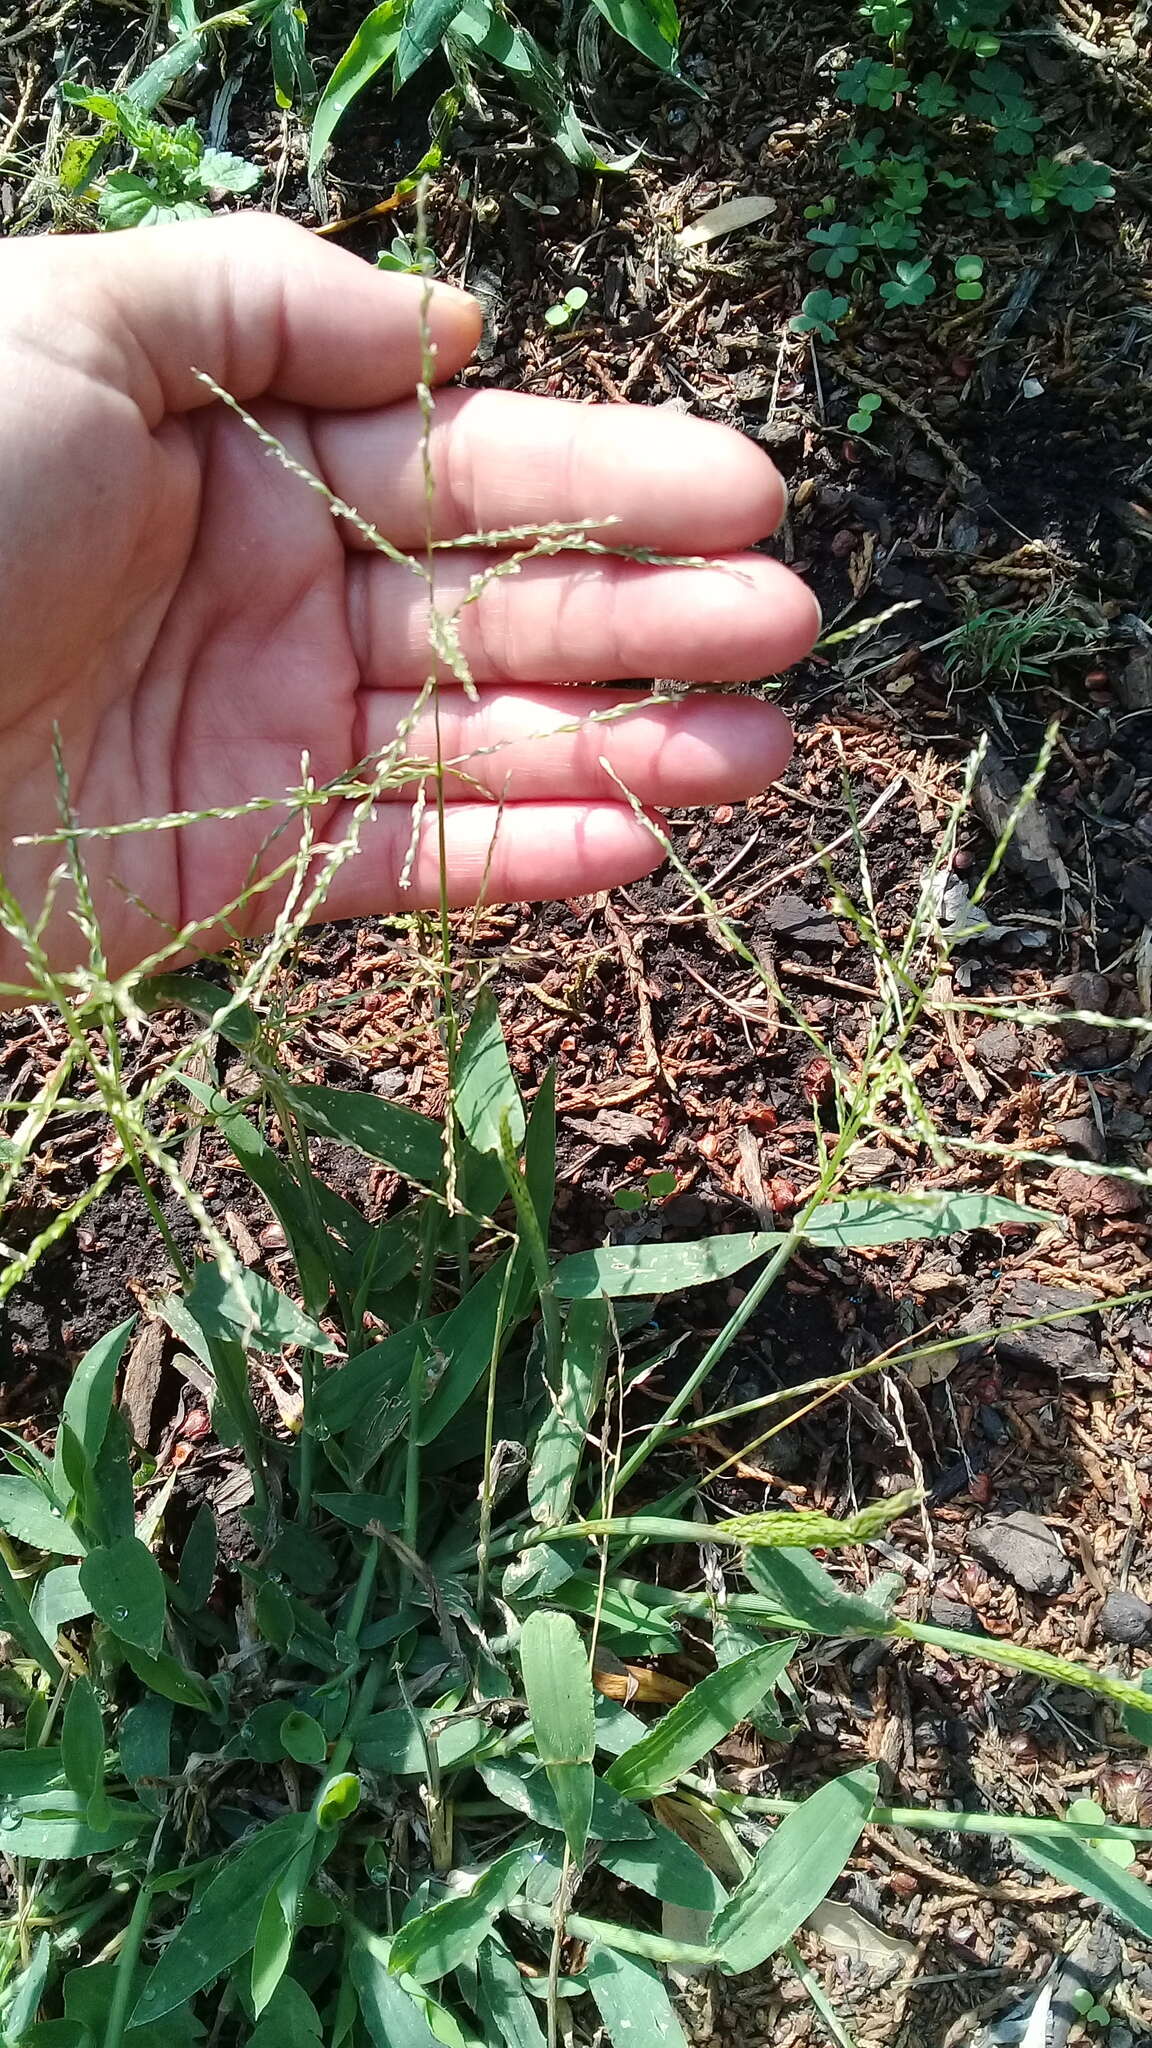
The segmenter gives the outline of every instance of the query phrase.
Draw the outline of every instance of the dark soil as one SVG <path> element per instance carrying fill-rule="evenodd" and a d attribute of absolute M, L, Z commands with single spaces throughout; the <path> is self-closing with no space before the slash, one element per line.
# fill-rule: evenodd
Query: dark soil
<path fill-rule="evenodd" d="M 497 95 L 488 125 L 470 115 L 431 198 L 431 238 L 447 274 L 477 290 L 489 319 L 475 380 L 579 397 L 689 407 L 740 426 L 767 445 L 792 486 L 792 512 L 775 546 L 814 581 L 830 629 L 905 608 L 774 686 L 797 726 L 797 754 L 781 786 L 749 804 L 674 820 L 675 843 L 769 975 L 765 990 L 671 869 L 611 900 L 485 913 L 461 931 L 461 948 L 494 965 L 515 1063 L 528 1085 L 556 1060 L 561 1114 L 560 1249 L 627 1235 L 682 1237 L 788 1219 L 815 1178 L 814 1115 L 826 1114 L 826 1077 L 795 1012 L 854 1074 L 874 999 L 876 964 L 833 895 L 829 875 L 859 904 L 863 887 L 843 786 L 866 822 L 861 833 L 881 931 L 900 944 L 976 738 L 987 731 L 1006 771 L 1025 781 L 1053 715 L 1063 727 L 1039 804 L 1055 861 L 1006 862 L 985 906 L 995 931 L 956 953 L 955 994 L 1147 1014 L 1152 960 L 1152 666 L 1137 623 L 1149 610 L 1151 305 L 1143 272 L 1146 92 L 1132 68 L 1066 58 L 1079 129 L 1129 174 L 1114 210 L 1026 242 L 1002 224 L 989 233 L 993 290 L 981 309 L 932 308 L 812 355 L 782 327 L 804 291 L 803 208 L 835 187 L 839 124 L 821 61 L 846 34 L 846 15 L 737 4 L 693 13 L 685 47 L 711 97 L 690 100 L 612 52 L 592 112 L 613 134 L 649 137 L 651 156 L 633 176 L 594 187 L 538 151 Z M 878 1376 L 732 1462 L 713 1496 L 748 1506 L 779 1498 L 840 1512 L 900 1483 L 925 1483 L 933 1519 L 899 1525 L 880 1555 L 908 1576 L 918 1612 L 1139 1673 L 1147 1654 L 1103 1642 L 1096 1624 L 1109 1591 L 1152 1595 L 1152 1548 L 1145 1536 L 1152 1471 L 1152 1328 L 1139 1306 L 944 1355 L 933 1372 Z M 940 1165 L 900 1109 L 852 1158 L 849 1185 L 997 1187 L 1051 1214 L 1050 1229 L 798 1259 L 733 1351 L 708 1405 L 728 1405 L 872 1358 L 922 1331 L 927 1342 L 1084 1300 L 1100 1306 L 1152 1285 L 1145 1191 L 1013 1159 L 1012 1149 L 1147 1167 L 1149 1061 L 1138 1033 L 1037 1033 L 959 1015 L 953 1036 L 935 1018 L 909 1048 L 927 1107 L 944 1136 L 1007 1147 L 1000 1161 L 960 1151 Z M 1089 1791 L 1119 1818 L 1149 1820 L 1152 1786 L 1142 1755 L 1091 1698 L 953 1659 L 829 1647 L 810 1660 L 805 1730 L 787 1751 L 754 1743 L 725 1761 L 733 1784 L 789 1795 L 864 1753 L 886 1765 L 894 1799 L 1037 1812 Z M 810 1950 L 860 2047 L 954 2048 L 1015 2038 L 987 2030 L 1097 1916 L 993 1840 L 883 1835 L 867 1841 L 842 1895 L 913 1949 L 897 1975 Z M 297 965 L 298 1071 L 438 1112 L 445 1070 L 433 1019 L 405 969 L 407 937 L 373 922 L 320 934 Z M 69 1367 L 90 1340 L 164 1284 L 165 1254 L 140 1194 L 126 1179 L 47 1255 L 0 1325 L 7 1425 L 47 1425 Z M 432 74 L 395 105 L 368 92 L 346 122 L 321 198 L 336 217 L 376 203 L 424 148 Z M 1025 611 L 1044 599 L 1078 609 L 1096 637 L 1037 674 L 949 672 L 939 638 L 990 605 Z M 1020 1507 L 1046 1519 L 1073 1567 L 1069 1590 L 1048 1600 L 1024 1594 L 972 1557 L 966 1532 Z M 96 1116 L 53 1134 L 3 1231 L 20 1246 L 87 1183 L 106 1138 Z M 231 105 L 229 143 L 282 171 L 280 206 L 316 223 L 298 136 L 280 128 L 258 54 Z M 769 1976 L 698 2012 L 701 2039 L 799 2044 L 820 2037 L 810 2008 Z M 191 1173 L 209 1208 L 274 1278 L 286 1266 L 264 1207 L 207 1138 Z M 104 78 L 145 57 L 139 20 L 84 0 L 69 18 L 66 69 Z M 1152 2040 L 1152 1964 L 1137 1942 L 1116 1936 L 1108 1991 L 1114 2048 Z M 777 214 L 686 266 L 670 229 L 741 189 L 773 193 Z M 18 1017 L 0 1029 L 0 1093 L 26 1098 L 57 1057 L 52 1028 Z M 667 1310 L 691 1357 L 742 1296 L 739 1280 Z M 388 1175 L 326 1157 L 370 1215 L 400 1198 Z M 758 1433 L 754 1417 L 688 1443 L 703 1477 Z M 630 1217 L 612 1199 L 656 1168 L 676 1172 L 677 1194 Z M 551 335 L 542 312 L 577 277 L 592 297 L 578 333 Z M 169 1360 L 154 1412 L 154 1450 L 188 1414 Z M 872 438 L 848 437 L 843 423 L 862 387 L 890 392 Z M 318 54 L 342 49 L 354 16 L 331 4 L 313 12 Z M 995 832 L 966 823 L 954 879 L 978 876 Z M 1128 24 L 1066 6 L 1066 19 L 1110 50 Z M 49 41 L 13 52 L 13 77 L 54 63 Z M 347 236 L 368 257 L 392 240 L 388 219 Z M 162 1056 L 169 1017 L 131 1051 L 139 1063 Z M 33 149 L 45 133 L 39 98 L 25 128 Z M 183 1250 L 194 1248 L 190 1225 L 165 1207 Z M 196 88 L 201 115 L 220 81 L 207 74 Z"/>

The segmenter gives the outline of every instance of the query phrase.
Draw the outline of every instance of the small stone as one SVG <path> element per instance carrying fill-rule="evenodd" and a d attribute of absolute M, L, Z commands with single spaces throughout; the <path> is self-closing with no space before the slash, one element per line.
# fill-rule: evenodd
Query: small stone
<path fill-rule="evenodd" d="M 1105 1163 L 1106 1149 L 1103 1136 L 1094 1118 L 1089 1115 L 1057 1121 L 1053 1127 L 1065 1150 L 1086 1158 L 1098 1164 Z"/>
<path fill-rule="evenodd" d="M 1143 1209 L 1143 1197 L 1140 1187 L 1134 1182 L 1102 1175 L 1088 1175 L 1074 1168 L 1062 1168 L 1054 1174 L 1049 1185 L 1051 1191 L 1071 1211 L 1094 1213 L 1106 1218 L 1115 1218 L 1135 1215 Z"/>
<path fill-rule="evenodd" d="M 928 1611 L 928 1619 L 933 1626 L 967 1633 L 984 1633 L 980 1619 L 975 1609 L 963 1602 L 935 1593 L 931 1599 Z"/>
<path fill-rule="evenodd" d="M 796 894 L 787 894 L 768 901 L 761 908 L 761 922 L 767 929 L 797 945 L 843 946 L 843 938 L 839 925 L 820 908 L 814 908 Z"/>
<path fill-rule="evenodd" d="M 1022 1279 L 996 1314 L 996 1322 L 1007 1324 L 1065 1311 L 1062 1321 L 1034 1324 L 1030 1329 L 1006 1330 L 995 1339 L 996 1356 L 1002 1364 L 1054 1370 L 1058 1378 L 1104 1384 L 1111 1380 L 1113 1367 L 1103 1358 L 1095 1336 L 1095 1323 L 1069 1312 L 1099 1306 L 1097 1298 L 1084 1291 L 1042 1286 Z M 990 1311 L 983 1309 L 980 1316 L 986 1317 Z"/>
<path fill-rule="evenodd" d="M 1126 1591 L 1115 1589 L 1108 1593 L 1099 1617 L 1098 1628 L 1103 1640 L 1113 1644 L 1147 1648 L 1152 1645 L 1152 1605 L 1135 1595 Z"/>
<path fill-rule="evenodd" d="M 967 1546 L 978 1559 L 992 1566 L 1024 1592 L 1042 1597 L 1054 1597 L 1065 1591 L 1072 1582 L 1072 1568 L 1056 1535 L 1041 1518 L 1024 1510 L 1000 1520 L 986 1523 L 970 1533 Z"/>
<path fill-rule="evenodd" d="M 1021 1036 L 1011 1026 L 1004 1023 L 993 1023 L 980 1033 L 975 1042 L 974 1051 L 977 1060 L 981 1066 L 1002 1072 L 1015 1067 L 1020 1063 L 1022 1052 Z"/>

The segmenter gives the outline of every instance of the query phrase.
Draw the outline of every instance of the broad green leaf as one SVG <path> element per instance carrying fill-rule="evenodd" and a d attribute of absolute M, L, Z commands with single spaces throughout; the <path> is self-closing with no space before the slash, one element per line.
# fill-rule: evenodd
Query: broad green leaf
<path fill-rule="evenodd" d="M 679 77 L 678 49 L 680 25 L 675 5 L 669 0 L 594 0 L 595 5 L 617 34 L 629 42 L 657 67 Z"/>
<path fill-rule="evenodd" d="M 1060 1832 L 1057 1822 L 1049 1835 L 1020 1837 L 1013 1842 L 1013 1849 L 1054 1877 L 1102 1904 L 1112 1916 L 1126 1922 L 1146 1939 L 1152 1938 L 1152 1888 L 1140 1877 L 1102 1853 L 1103 1847 Z"/>
<path fill-rule="evenodd" d="M 549 1389 L 549 1404 L 537 1433 L 528 1480 L 528 1497 L 534 1520 L 541 1526 L 559 1526 L 566 1521 L 586 1445 L 586 1434 L 602 1394 L 608 1354 L 610 1331 L 607 1304 L 601 1299 L 573 1300 L 565 1320 L 560 1387 Z"/>
<path fill-rule="evenodd" d="M 532 1861 L 532 1850 L 518 1847 L 501 1856 L 478 1877 L 466 1895 L 447 1898 L 404 1924 L 392 1940 L 389 1967 L 393 1974 L 409 1975 L 418 1983 L 437 1981 L 471 1960 L 488 1935 L 498 1915 L 519 1892 Z"/>
<path fill-rule="evenodd" d="M 7 1806 L 9 1802 L 35 1798 L 51 1790 L 62 1790 L 65 1786 L 62 1759 L 59 1745 L 41 1749 L 0 1751 L 0 1806 Z"/>
<path fill-rule="evenodd" d="M 563 1820 L 544 1767 L 534 1767 L 528 1758 L 512 1755 L 478 1764 L 478 1773 L 495 1798 L 549 1830 L 563 1831 Z M 606 1842 L 641 1841 L 651 1835 L 652 1824 L 638 1807 L 603 1780 L 595 1779 L 589 1829 L 590 1836 Z"/>
<path fill-rule="evenodd" d="M 590 1824 L 595 1786 L 592 1764 L 596 1748 L 594 1698 L 587 1652 L 571 1616 L 555 1610 L 536 1609 L 527 1619 L 521 1631 L 519 1650 L 526 1700 L 537 1751 L 546 1768 L 573 1861 L 582 1858 Z"/>
<path fill-rule="evenodd" d="M 141 1008 L 150 1013 L 177 1007 L 188 1008 L 238 1049 L 249 1050 L 257 1042 L 261 1022 L 247 1005 L 236 1001 L 233 993 L 195 975 L 172 974 L 145 978 L 135 988 L 135 997 Z M 166 79 L 154 105 L 167 92 L 171 84 L 202 61 L 203 49 L 200 38 L 193 38 L 166 51 L 151 69 L 160 79 L 159 66 L 182 60 L 184 68 Z M 140 105 L 144 105 L 138 94 L 150 74 L 144 73 L 132 90 Z"/>
<path fill-rule="evenodd" d="M 134 227 L 174 224 L 178 222 L 210 218 L 210 208 L 196 200 L 185 199 L 168 201 L 145 177 L 121 168 L 106 174 L 100 186 L 99 213 L 102 223 L 111 230 L 124 230 Z"/>
<path fill-rule="evenodd" d="M 189 1612 L 195 1613 L 207 1605 L 215 1579 L 218 1545 L 215 1517 L 210 1507 L 205 1503 L 197 1510 L 181 1551 L 178 1570 L 179 1591 Z"/>
<path fill-rule="evenodd" d="M 305 1127 L 319 1135 L 347 1144 L 424 1186 L 435 1187 L 443 1179 L 443 1140 L 441 1127 L 434 1119 L 369 1094 L 324 1086 L 280 1083 L 280 1091 Z"/>
<path fill-rule="evenodd" d="M 336 1342 L 274 1285 L 248 1268 L 239 1267 L 229 1279 L 215 1262 L 203 1261 L 196 1265 L 192 1287 L 185 1298 L 187 1310 L 209 1340 L 219 1339 L 275 1353 L 290 1345 L 299 1345 L 325 1355 L 337 1350 Z"/>
<path fill-rule="evenodd" d="M 163 1651 L 155 1656 L 128 1642 L 122 1642 L 120 1646 L 130 1667 L 144 1685 L 167 1700 L 205 1712 L 213 1712 L 219 1703 L 200 1678 L 169 1653 Z"/>
<path fill-rule="evenodd" d="M 807 1549 L 785 1547 L 772 1549 L 749 1549 L 743 1556 L 743 1571 L 750 1585 L 778 1605 L 789 1626 L 799 1623 L 816 1634 L 839 1636 L 887 1634 L 890 1624 L 886 1610 L 878 1603 L 845 1590 Z"/>
<path fill-rule="evenodd" d="M 45 1574 L 36 1584 L 30 1604 L 33 1620 L 49 1641 L 53 1643 L 62 1626 L 91 1614 L 91 1603 L 81 1585 L 78 1565 L 72 1564 L 57 1567 Z"/>
<path fill-rule="evenodd" d="M 16 1979 L 4 2017 L 3 2032 L 6 2043 L 17 2044 L 33 2024 L 46 1986 L 53 1953 L 52 1935 L 45 1931 L 40 1936 L 25 1967 Z"/>
<path fill-rule="evenodd" d="M 115 1997 L 122 1988 L 120 1971 L 114 1961 L 70 1968 L 64 1976 L 62 1985 L 65 2015 L 68 2021 L 86 2029 L 86 2038 L 94 2048 L 101 2048 L 107 2037 Z M 186 2006 L 160 2026 L 132 2030 L 129 2048 L 196 2048 L 204 2040 L 206 2029 Z M 138 1966 L 127 1989 L 129 2000 L 139 1993 L 146 1973 L 144 1967 Z"/>
<path fill-rule="evenodd" d="M 160 1653 L 166 1618 L 166 1581 L 153 1555 L 137 1537 L 130 1537 L 90 1553 L 80 1568 L 80 1581 L 96 1615 L 123 1643 L 133 1645 L 153 1657 Z"/>
<path fill-rule="evenodd" d="M 321 1377 L 316 1390 L 316 1414 L 324 1429 L 332 1435 L 351 1437 L 357 1463 L 368 1464 L 404 1429 L 408 1414 L 408 1387 L 413 1364 L 421 1348 L 430 1356 L 449 1317 L 444 1315 L 409 1325 Z M 371 1441 L 371 1454 L 361 1458 L 365 1439 Z"/>
<path fill-rule="evenodd" d="M 107 1825 L 107 1801 L 104 1792 L 105 1741 L 102 1715 L 90 1680 L 82 1677 L 74 1680 L 70 1687 L 61 1730 L 61 1760 L 69 1788 L 84 1802 L 88 1824 L 98 1832 Z"/>
<path fill-rule="evenodd" d="M 557 1294 L 566 1298 L 603 1294 L 612 1298 L 640 1295 L 656 1296 L 726 1278 L 785 1242 L 784 1232 L 727 1234 L 683 1244 L 646 1244 L 609 1246 L 562 1260 L 553 1278 Z M 977 1228 L 996 1229 L 1005 1224 L 1038 1224 L 1041 1215 L 1003 1198 L 986 1195 L 952 1195 L 931 1190 L 920 1195 L 857 1194 L 824 1204 L 815 1210 L 802 1231 L 804 1241 L 822 1248 L 858 1249 L 947 1235 Z"/>
<path fill-rule="evenodd" d="M 790 1939 L 825 1896 L 853 1853 L 874 1802 L 878 1781 L 876 1769 L 868 1766 L 849 1773 L 820 1788 L 780 1823 L 769 1842 L 760 1850 L 749 1873 L 711 1923 L 708 1940 L 720 1967 L 732 1976 L 756 1969 Z"/>
<path fill-rule="evenodd" d="M 609 1783 L 628 1798 L 647 1799 L 671 1787 L 770 1693 L 797 1649 L 795 1638 L 764 1646 L 708 1675 L 679 1700 L 635 1747 L 616 1759 L 607 1773 Z"/>
<path fill-rule="evenodd" d="M 310 1839 L 302 1845 L 290 1864 L 273 1885 L 266 1897 L 254 1940 L 251 1967 L 251 1994 L 256 2018 L 262 2015 L 279 1987 L 292 1956 L 302 1895 L 309 1877 L 315 1844 Z"/>
<path fill-rule="evenodd" d="M 367 15 L 339 60 L 321 95 L 313 121 L 309 153 L 309 173 L 317 169 L 341 119 L 354 98 L 396 53 L 408 0 L 385 0 Z"/>
<path fill-rule="evenodd" d="M 591 143 L 581 124 L 560 75 L 534 38 L 488 4 L 488 0 L 465 0 L 451 21 L 451 38 L 493 62 L 510 77 L 522 99 L 536 113 L 546 134 L 568 161 L 578 168 L 603 172 L 627 169 L 639 159 L 640 149 L 629 158 L 606 162 Z"/>
<path fill-rule="evenodd" d="M 154 2022 L 185 2003 L 245 1956 L 254 1943 L 265 1899 L 313 1832 L 314 1824 L 309 1814 L 291 1814 L 263 1828 L 249 1843 L 227 1859 L 218 1872 L 194 1900 L 178 1930 L 151 1971 L 131 2016 L 131 2026 Z"/>
<path fill-rule="evenodd" d="M 375 2048 L 442 2048 L 438 2038 L 431 2030 L 423 2006 L 403 1988 L 389 1969 L 390 1944 L 384 1939 L 357 1929 L 361 1937 L 353 1947 L 350 1962 L 350 1975 L 356 1991 L 365 2028 Z"/>
<path fill-rule="evenodd" d="M 423 1447 L 432 1443 L 469 1398 L 488 1369 L 500 1324 L 501 1302 L 503 1306 L 502 1342 L 525 1309 L 514 1302 L 515 1288 L 505 1285 L 506 1257 L 495 1261 L 439 1326 L 436 1345 L 444 1364 L 436 1361 L 435 1385 L 422 1407 L 418 1440 Z"/>
<path fill-rule="evenodd" d="M 460 1044 L 456 1070 L 455 1105 L 457 1120 L 474 1150 L 486 1154 L 500 1153 L 505 1122 L 513 1144 L 518 1147 L 524 1140 L 526 1127 L 523 1103 L 512 1072 L 495 1000 L 488 988 L 478 994 L 471 1019 Z"/>
<path fill-rule="evenodd" d="M 322 2032 L 321 2022 L 314 2005 L 302 1987 L 291 1978 L 285 1977 L 278 1986 L 259 2023 L 248 2039 L 247 2048 L 319 2048 Z M 128 2048 L 135 2048 L 135 2044 L 129 2041 Z"/>
<path fill-rule="evenodd" d="M 598 1943 L 591 1950 L 583 1973 L 608 2035 L 617 2048 L 632 2048 L 641 2041 L 651 2048 L 687 2048 L 686 2038 L 673 2007 L 663 1980 L 651 1963 Z"/>
<path fill-rule="evenodd" d="M 292 1588 L 305 1595 L 321 1596 L 328 1591 L 337 1575 L 338 1566 L 331 1548 L 315 1531 L 295 1523 L 287 1522 L 266 1555 L 266 1568 L 273 1573 L 282 1574 Z"/>
<path fill-rule="evenodd" d="M 545 2037 L 530 2001 L 524 1991 L 521 1976 L 511 1955 L 498 1939 L 490 1939 L 482 1946 L 477 1961 L 482 2016 L 489 2021 L 488 2040 L 492 2041 L 492 2029 L 501 2036 L 506 2048 L 545 2048 Z"/>
<path fill-rule="evenodd" d="M 31 1796 L 26 1805 L 6 1806 L 0 1813 L 0 1848 L 5 1856 L 51 1861 L 74 1860 L 110 1854 L 135 1838 L 145 1825 L 154 1826 L 153 1818 L 142 1806 L 108 1799 L 103 1816 L 104 1825 L 97 1830 L 88 1824 L 88 1800 L 68 1790 Z"/>
<path fill-rule="evenodd" d="M 207 147 L 199 163 L 199 183 L 204 192 L 227 192 L 241 194 L 251 191 L 261 182 L 264 174 L 261 167 L 231 152 Z"/>
<path fill-rule="evenodd" d="M 94 1467 L 106 1435 L 114 1397 L 117 1371 L 137 1318 L 132 1315 L 91 1347 L 76 1367 L 61 1409 L 61 1423 L 54 1467 L 54 1490 L 59 1498 L 66 1497 L 63 1451 L 63 1438 L 66 1431 L 78 1448 L 87 1470 Z"/>
<path fill-rule="evenodd" d="M 399 88 L 416 72 L 436 48 L 458 9 L 459 0 L 408 0 L 394 66 L 395 83 Z"/>
<path fill-rule="evenodd" d="M 166 1779 L 171 1771 L 171 1736 L 173 1716 L 173 1702 L 154 1694 L 150 1694 L 126 1711 L 119 1725 L 118 1740 L 120 1770 L 144 1805 L 157 1814 L 163 1812 L 167 1795 L 161 1786 L 141 1781 Z"/>
<path fill-rule="evenodd" d="M 653 1821 L 649 1839 L 638 1842 L 614 1840 L 601 1846 L 598 1863 L 621 1879 L 664 1902 L 690 1910 L 714 1914 L 724 1905 L 727 1895 L 718 1878 L 690 1845 L 661 1823 Z"/>
<path fill-rule="evenodd" d="M 409 1713 L 402 1709 L 392 1709 L 368 1717 L 356 1738 L 355 1757 L 365 1769 L 397 1776 L 426 1773 L 426 1752 Z M 479 1718 L 473 1715 L 447 1721 L 435 1737 L 427 1736 L 442 1770 L 452 1769 L 471 1756 L 490 1739 L 488 1729 Z M 444 1715 L 422 1709 L 419 1717 L 427 1735 L 431 1723 L 443 1723 Z"/>
<path fill-rule="evenodd" d="M 19 1542 L 56 1556 L 84 1556 L 86 1545 L 61 1510 L 35 1482 L 22 1476 L 0 1476 L 0 1529 Z"/>
<path fill-rule="evenodd" d="M 301 1765 L 321 1766 L 326 1762 L 328 1746 L 324 1730 L 314 1717 L 304 1712 L 293 1711 L 286 1714 L 280 1725 L 280 1740 L 286 1755 Z"/>

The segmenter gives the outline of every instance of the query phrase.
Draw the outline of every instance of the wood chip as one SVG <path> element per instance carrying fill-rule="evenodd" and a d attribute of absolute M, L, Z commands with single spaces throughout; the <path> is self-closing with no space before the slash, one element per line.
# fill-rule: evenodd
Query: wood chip
<path fill-rule="evenodd" d="M 746 195 L 731 199 L 706 212 L 695 221 L 684 227 L 676 237 L 677 246 L 686 249 L 705 245 L 729 233 L 747 227 L 777 211 L 777 201 L 770 197 Z"/>

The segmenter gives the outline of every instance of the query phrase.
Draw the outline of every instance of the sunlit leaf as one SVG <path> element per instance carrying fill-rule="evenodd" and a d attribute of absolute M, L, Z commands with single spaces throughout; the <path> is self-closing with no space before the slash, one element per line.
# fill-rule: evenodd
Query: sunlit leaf
<path fill-rule="evenodd" d="M 878 1781 L 875 1768 L 868 1766 L 844 1775 L 820 1788 L 782 1821 L 757 1856 L 751 1870 L 712 1922 L 708 1938 L 721 1968 L 731 1975 L 756 1969 L 792 1937 L 816 1905 L 822 1901 L 854 1851 L 875 1799 Z"/>

